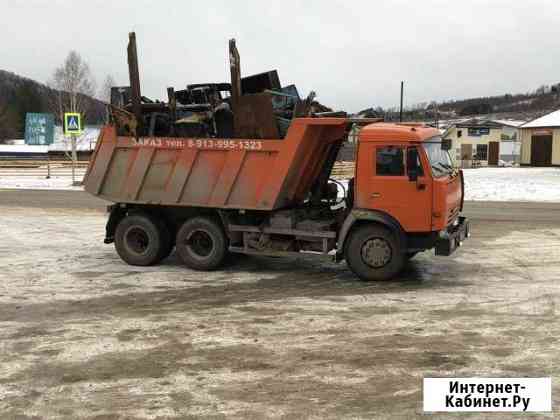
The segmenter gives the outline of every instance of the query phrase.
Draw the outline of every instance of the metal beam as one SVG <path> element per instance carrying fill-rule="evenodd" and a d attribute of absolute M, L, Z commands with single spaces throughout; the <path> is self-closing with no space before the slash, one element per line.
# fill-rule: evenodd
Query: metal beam
<path fill-rule="evenodd" d="M 242 94 L 241 81 L 241 77 L 240 56 L 238 51 L 236 47 L 236 43 L 235 39 L 231 39 L 229 42 L 230 69 L 231 75 L 231 105 L 234 112 L 235 112 L 237 105 Z"/>
<path fill-rule="evenodd" d="M 128 59 L 129 75 L 131 90 L 132 111 L 137 121 L 137 134 L 141 135 L 142 133 L 143 124 L 141 102 L 140 79 L 139 74 L 137 50 L 135 33 L 131 32 L 129 35 L 129 43 L 127 49 Z"/>

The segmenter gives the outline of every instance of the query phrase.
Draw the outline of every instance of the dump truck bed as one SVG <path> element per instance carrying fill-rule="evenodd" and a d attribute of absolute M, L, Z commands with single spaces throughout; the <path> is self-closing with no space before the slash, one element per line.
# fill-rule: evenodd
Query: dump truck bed
<path fill-rule="evenodd" d="M 84 180 L 85 191 L 112 202 L 178 206 L 270 210 L 288 207 L 301 202 L 305 199 L 318 176 L 334 142 L 344 137 L 347 121 L 343 118 L 298 118 L 293 120 L 286 136 L 283 140 L 153 137 L 118 137 L 114 126 L 105 126 L 102 130 Z"/>

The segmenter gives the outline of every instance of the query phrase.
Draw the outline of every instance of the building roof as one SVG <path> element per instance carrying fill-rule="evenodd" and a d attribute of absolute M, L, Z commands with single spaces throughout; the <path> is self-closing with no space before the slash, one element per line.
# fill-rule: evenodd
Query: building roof
<path fill-rule="evenodd" d="M 480 127 L 489 128 L 501 128 L 503 125 L 496 122 L 492 120 L 486 119 L 481 119 L 473 118 L 466 121 L 461 122 L 456 124 L 456 128 L 482 128 Z"/>
<path fill-rule="evenodd" d="M 485 119 L 473 118 L 468 120 L 459 122 L 454 125 L 459 128 L 482 128 L 480 127 L 489 128 L 502 128 L 505 126 L 512 127 L 516 128 L 522 126 L 526 121 L 515 120 L 511 120 L 503 119 L 505 120 L 491 119 Z"/>
<path fill-rule="evenodd" d="M 560 109 L 550 113 L 533 120 L 521 126 L 521 128 L 541 128 L 556 127 L 560 127 Z"/>
<path fill-rule="evenodd" d="M 495 122 L 501 124 L 505 126 L 508 126 L 516 128 L 520 127 L 528 121 L 524 120 L 512 120 L 506 119 L 504 120 L 492 120 Z"/>

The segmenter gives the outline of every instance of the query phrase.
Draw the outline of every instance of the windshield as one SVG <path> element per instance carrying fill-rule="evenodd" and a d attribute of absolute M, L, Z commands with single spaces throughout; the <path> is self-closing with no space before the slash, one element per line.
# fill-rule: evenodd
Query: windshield
<path fill-rule="evenodd" d="M 453 172 L 453 163 L 448 151 L 441 148 L 441 137 L 434 137 L 423 143 L 424 148 L 426 151 L 432 170 L 432 172 L 435 177 L 440 177 L 449 174 Z"/>

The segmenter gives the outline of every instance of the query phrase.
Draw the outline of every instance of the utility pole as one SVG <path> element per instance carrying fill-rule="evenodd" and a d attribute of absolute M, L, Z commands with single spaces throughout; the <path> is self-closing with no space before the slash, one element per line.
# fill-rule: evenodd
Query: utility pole
<path fill-rule="evenodd" d="M 403 120 L 403 97 L 404 85 L 404 81 L 401 81 L 400 98 L 400 104 L 399 121 L 402 122 Z"/>

